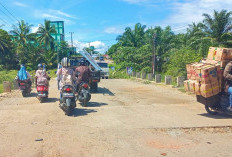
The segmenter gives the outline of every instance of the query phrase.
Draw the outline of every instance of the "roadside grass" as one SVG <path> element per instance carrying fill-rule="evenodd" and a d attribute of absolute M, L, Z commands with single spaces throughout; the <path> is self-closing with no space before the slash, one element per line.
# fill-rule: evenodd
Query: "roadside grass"
<path fill-rule="evenodd" d="M 4 92 L 3 91 L 3 86 L 4 85 L 0 84 L 0 93 Z"/>
<path fill-rule="evenodd" d="M 177 89 L 183 93 L 186 93 L 185 89 L 183 88 L 185 87 L 182 87 Z"/>
<path fill-rule="evenodd" d="M 52 78 L 56 78 L 56 75 L 57 69 L 51 69 L 46 71 L 51 73 L 49 74 L 48 75 Z"/>
<path fill-rule="evenodd" d="M 126 70 L 124 71 L 120 71 L 114 70 L 114 71 L 110 69 L 109 72 L 109 78 L 112 79 L 128 79 L 131 77 L 126 74 Z"/>
<path fill-rule="evenodd" d="M 142 82 L 144 83 L 142 84 L 150 84 L 151 82 L 147 80 Z"/>

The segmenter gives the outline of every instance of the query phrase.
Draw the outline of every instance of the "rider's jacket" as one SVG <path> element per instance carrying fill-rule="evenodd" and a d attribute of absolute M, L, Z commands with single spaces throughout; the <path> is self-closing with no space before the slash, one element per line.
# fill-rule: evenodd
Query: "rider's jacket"
<path fill-rule="evenodd" d="M 224 71 L 224 75 L 223 73 L 225 79 L 224 88 L 225 88 L 225 92 L 228 92 L 228 89 L 231 85 L 232 87 L 232 61 L 230 61 L 226 66 Z"/>

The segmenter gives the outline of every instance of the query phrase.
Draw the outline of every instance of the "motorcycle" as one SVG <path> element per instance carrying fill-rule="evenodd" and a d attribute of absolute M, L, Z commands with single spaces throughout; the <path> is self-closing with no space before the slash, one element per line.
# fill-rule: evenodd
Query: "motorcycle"
<path fill-rule="evenodd" d="M 31 91 L 31 86 L 27 80 L 23 80 L 22 82 L 22 80 L 18 80 L 19 88 L 21 90 L 23 98 L 24 97 L 25 97 L 29 95 Z"/>
<path fill-rule="evenodd" d="M 228 110 L 227 108 L 228 108 L 230 103 L 229 102 L 229 94 L 224 92 L 222 92 L 214 96 L 207 98 L 201 97 L 203 96 L 197 96 L 197 101 L 205 105 L 205 109 L 209 114 L 214 115 L 218 114 L 219 113 L 224 113 L 228 115 L 232 115 L 232 111 Z"/>
<path fill-rule="evenodd" d="M 78 98 L 81 103 L 82 106 L 86 107 L 87 105 L 87 104 L 91 98 L 91 96 L 88 83 L 82 82 L 80 85 L 78 93 Z"/>
<path fill-rule="evenodd" d="M 42 103 L 48 98 L 48 86 L 42 85 L 38 85 L 37 88 L 37 93 L 38 93 L 37 97 L 41 104 Z"/>
<path fill-rule="evenodd" d="M 65 113 L 65 114 L 69 116 L 71 115 L 71 111 L 73 111 L 76 106 L 75 95 L 75 88 L 73 86 L 69 85 L 64 85 L 61 91 L 61 94 L 60 107 Z"/>

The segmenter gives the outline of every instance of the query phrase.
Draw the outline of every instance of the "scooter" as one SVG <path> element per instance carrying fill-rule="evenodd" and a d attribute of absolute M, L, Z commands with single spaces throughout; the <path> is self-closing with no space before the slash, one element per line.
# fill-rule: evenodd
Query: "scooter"
<path fill-rule="evenodd" d="M 232 111 L 230 111 L 227 109 L 229 106 L 229 94 L 224 92 L 222 92 L 214 96 L 207 98 L 205 98 L 201 96 L 197 96 L 197 101 L 205 105 L 205 109 L 209 114 L 214 115 L 215 115 L 219 113 L 224 113 L 228 115 L 232 115 Z"/>
<path fill-rule="evenodd" d="M 22 80 L 18 80 L 19 88 L 21 90 L 23 98 L 24 97 L 25 97 L 29 95 L 31 91 L 31 87 L 28 81 L 26 80 L 20 81 Z"/>
<path fill-rule="evenodd" d="M 87 104 L 91 98 L 90 90 L 89 87 L 88 83 L 82 82 L 81 82 L 78 93 L 78 98 L 81 103 L 82 106 L 86 107 L 87 105 Z"/>
<path fill-rule="evenodd" d="M 73 86 L 69 85 L 64 85 L 61 91 L 60 106 L 60 108 L 64 111 L 66 115 L 70 116 L 72 111 L 73 111 L 76 106 L 75 95 L 75 88 Z"/>
<path fill-rule="evenodd" d="M 37 88 L 37 93 L 38 93 L 37 97 L 41 104 L 42 103 L 48 98 L 48 86 L 42 85 L 38 85 Z"/>

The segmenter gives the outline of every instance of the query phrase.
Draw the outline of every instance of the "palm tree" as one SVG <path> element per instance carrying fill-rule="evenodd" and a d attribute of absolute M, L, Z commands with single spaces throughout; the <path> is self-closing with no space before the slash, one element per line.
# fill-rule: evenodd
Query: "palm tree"
<path fill-rule="evenodd" d="M 145 30 L 146 26 L 144 25 L 139 24 L 141 23 L 137 23 L 134 28 L 134 29 L 133 31 L 130 27 L 126 27 L 125 29 L 125 33 L 124 31 L 123 35 L 117 37 L 117 39 L 121 45 L 126 46 L 136 47 L 140 47 L 144 45 L 145 44 L 145 40 L 144 36 L 145 34 Z"/>
<path fill-rule="evenodd" d="M 208 37 L 210 37 L 215 45 L 226 45 L 230 43 L 231 43 L 232 36 L 230 31 L 232 30 L 232 19 L 231 14 L 232 16 L 232 12 L 228 12 L 225 10 L 223 10 L 219 12 L 214 10 L 214 13 L 212 18 L 209 14 L 204 14 L 202 15 L 206 18 L 203 21 L 203 22 L 205 26 L 205 32 L 207 33 Z"/>
<path fill-rule="evenodd" d="M 9 43 L 1 33 L 0 35 L 0 54 L 3 54 L 8 48 Z"/>
<path fill-rule="evenodd" d="M 17 26 L 15 25 L 13 25 L 13 30 L 9 32 L 15 37 L 15 38 L 18 43 L 19 44 L 23 46 L 25 46 L 30 37 L 30 30 L 32 25 L 30 25 L 23 20 L 19 21 Z"/>
<path fill-rule="evenodd" d="M 47 49 L 49 46 L 51 49 L 53 44 L 54 46 L 54 37 L 53 39 L 52 34 L 56 34 L 56 30 L 54 26 L 52 27 L 51 28 L 50 21 L 46 20 L 45 21 L 43 26 L 42 23 L 38 29 L 37 34 L 39 35 L 38 40 L 40 43 L 41 44 L 43 43 Z"/>

